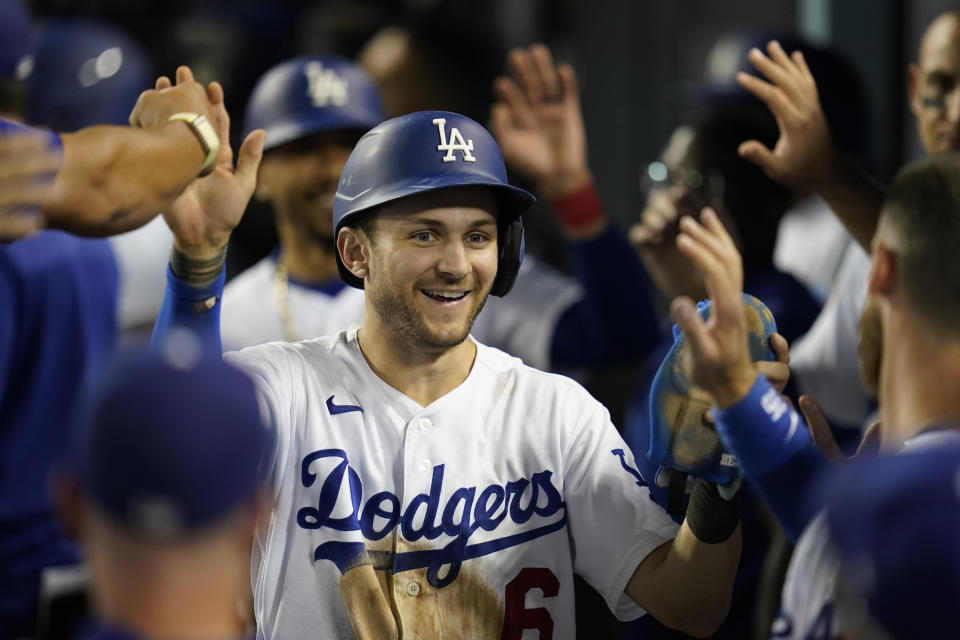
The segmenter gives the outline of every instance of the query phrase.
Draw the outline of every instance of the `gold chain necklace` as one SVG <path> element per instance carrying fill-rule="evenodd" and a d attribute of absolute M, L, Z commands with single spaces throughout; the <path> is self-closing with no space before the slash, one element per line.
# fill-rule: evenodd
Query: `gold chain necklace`
<path fill-rule="evenodd" d="M 277 314 L 283 325 L 285 335 L 288 342 L 296 342 L 300 340 L 293 321 L 292 312 L 289 300 L 289 275 L 287 267 L 278 259 L 276 263 L 274 277 L 273 281 L 276 307 Z"/>

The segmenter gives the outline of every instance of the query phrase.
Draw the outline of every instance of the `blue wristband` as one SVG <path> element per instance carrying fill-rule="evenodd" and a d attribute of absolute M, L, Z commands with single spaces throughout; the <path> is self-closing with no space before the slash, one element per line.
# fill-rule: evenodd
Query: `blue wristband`
<path fill-rule="evenodd" d="M 737 404 L 726 409 L 714 409 L 717 430 L 726 449 L 736 455 L 743 474 L 748 477 L 756 477 L 775 469 L 813 443 L 808 428 L 797 412 L 788 405 L 777 390 L 762 376 L 758 375 L 755 383 L 748 394 Z"/>
<path fill-rule="evenodd" d="M 204 352 L 219 355 L 221 351 L 219 326 L 220 316 L 220 300 L 225 282 L 225 269 L 221 269 L 220 274 L 214 282 L 204 288 L 196 288 L 178 279 L 168 265 L 167 276 L 167 285 L 162 307 L 158 315 L 150 342 L 150 348 L 156 350 L 165 342 L 171 331 L 177 328 L 190 330 L 198 337 Z"/>

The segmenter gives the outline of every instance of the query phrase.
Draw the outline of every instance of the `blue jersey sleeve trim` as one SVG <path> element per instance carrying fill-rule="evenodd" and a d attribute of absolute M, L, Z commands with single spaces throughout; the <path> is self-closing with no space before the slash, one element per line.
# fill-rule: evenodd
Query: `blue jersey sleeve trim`
<path fill-rule="evenodd" d="M 612 222 L 601 236 L 587 241 L 569 243 L 576 278 L 583 291 L 583 297 L 567 309 L 558 320 L 551 342 L 551 367 L 556 368 L 574 368 L 584 366 L 604 366 L 634 363 L 642 360 L 655 346 L 659 337 L 659 326 L 652 302 L 651 286 L 635 252 L 621 231 Z"/>

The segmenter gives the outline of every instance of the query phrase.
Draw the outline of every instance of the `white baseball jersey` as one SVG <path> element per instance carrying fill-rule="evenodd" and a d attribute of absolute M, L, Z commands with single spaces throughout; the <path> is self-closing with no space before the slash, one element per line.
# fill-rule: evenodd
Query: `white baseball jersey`
<path fill-rule="evenodd" d="M 832 640 L 851 636 L 863 618 L 858 613 L 836 606 L 842 589 L 839 556 L 830 539 L 825 514 L 821 513 L 808 526 L 800 537 L 788 568 L 781 599 L 781 610 L 771 632 L 771 638 L 786 638 L 800 640 Z M 944 431 L 920 433 L 905 444 L 902 453 L 939 447 L 945 440 L 960 441 L 960 431 Z"/>
<path fill-rule="evenodd" d="M 405 638 L 477 638 L 574 637 L 574 571 L 587 580 L 602 596 L 619 619 L 633 619 L 645 612 L 623 592 L 636 567 L 650 552 L 675 536 L 678 527 L 652 499 L 606 409 L 569 378 L 534 370 L 501 351 L 479 344 L 471 372 L 457 388 L 424 408 L 374 375 L 360 350 L 355 329 L 312 341 L 259 345 L 224 357 L 253 375 L 265 413 L 276 426 L 278 444 L 274 461 L 275 510 L 267 529 L 259 533 L 252 565 L 258 637 L 292 638 L 393 637 L 399 625 Z"/>
<path fill-rule="evenodd" d="M 862 383 L 859 370 L 859 321 L 866 301 L 870 262 L 868 254 L 857 243 L 851 243 L 848 247 L 827 300 L 821 312 L 807 333 L 790 347 L 790 369 L 802 392 L 815 397 L 830 420 L 847 425 L 861 425 L 871 408 L 871 396 Z"/>
<path fill-rule="evenodd" d="M 531 366 L 542 369 L 550 369 L 550 348 L 555 325 L 563 312 L 582 297 L 582 291 L 575 281 L 534 258 L 526 256 L 513 289 L 503 298 L 490 296 L 474 324 L 471 333 L 481 342 L 501 349 L 518 357 Z M 274 281 L 276 262 L 274 256 L 268 256 L 232 280 L 225 288 L 221 311 L 221 333 L 224 350 L 232 350 L 267 342 L 288 340 L 278 311 Z M 362 290 L 348 287 L 333 295 L 320 290 L 290 282 L 288 286 L 287 300 L 291 313 L 291 321 L 300 340 L 331 335 L 361 322 L 364 314 L 364 295 Z"/>

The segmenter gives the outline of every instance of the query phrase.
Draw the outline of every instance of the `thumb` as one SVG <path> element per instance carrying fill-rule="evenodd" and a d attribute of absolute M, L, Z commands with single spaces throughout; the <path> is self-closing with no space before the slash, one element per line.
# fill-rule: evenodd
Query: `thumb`
<path fill-rule="evenodd" d="M 246 188 L 252 191 L 256 183 L 257 173 L 263 154 L 263 148 L 266 136 L 266 131 L 262 129 L 256 129 L 248 135 L 240 147 L 236 168 L 236 174 Z"/>
<path fill-rule="evenodd" d="M 879 421 L 874 423 L 865 431 L 856 453 L 853 457 L 858 459 L 862 456 L 869 458 L 874 456 L 878 453 L 881 443 L 881 424 Z"/>
<path fill-rule="evenodd" d="M 817 447 L 830 459 L 835 462 L 840 462 L 845 458 L 833 435 L 825 415 L 816 401 L 808 395 L 802 395 L 799 399 L 800 408 L 807 423 L 813 440 Z"/>
<path fill-rule="evenodd" d="M 738 154 L 745 159 L 761 168 L 769 176 L 775 172 L 775 167 L 776 159 L 772 151 L 756 140 L 749 140 L 740 144 L 738 148 Z"/>
<path fill-rule="evenodd" d="M 709 338 L 705 324 L 698 313 L 692 299 L 681 295 L 671 303 L 671 315 L 686 337 L 695 364 L 704 358 L 707 348 Z"/>

